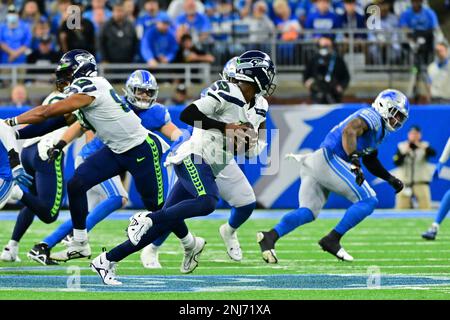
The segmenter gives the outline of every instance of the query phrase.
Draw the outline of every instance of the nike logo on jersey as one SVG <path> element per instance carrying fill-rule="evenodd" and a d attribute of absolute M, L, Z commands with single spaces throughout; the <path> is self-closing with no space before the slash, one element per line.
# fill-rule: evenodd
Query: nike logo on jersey
<path fill-rule="evenodd" d="M 138 158 L 135 160 L 139 163 L 143 161 L 143 159 L 144 161 L 146 157 L 141 157 L 143 158 Z"/>

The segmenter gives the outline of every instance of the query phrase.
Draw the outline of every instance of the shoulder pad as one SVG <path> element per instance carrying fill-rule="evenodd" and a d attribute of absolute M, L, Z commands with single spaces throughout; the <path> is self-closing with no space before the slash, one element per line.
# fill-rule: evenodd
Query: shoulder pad
<path fill-rule="evenodd" d="M 370 108 L 364 108 L 358 112 L 358 116 L 365 120 L 370 130 L 377 130 L 381 129 L 382 124 L 381 121 L 381 117 L 374 109 Z"/>
<path fill-rule="evenodd" d="M 82 77 L 75 80 L 73 82 L 70 86 L 68 90 L 69 90 L 69 93 L 86 93 L 91 92 L 97 90 L 97 89 L 95 85 L 95 80 L 93 80 L 93 78 L 86 77 Z"/>
<path fill-rule="evenodd" d="M 233 83 L 223 80 L 218 80 L 210 86 L 204 96 L 211 96 L 217 100 L 222 103 L 228 103 L 236 105 L 242 108 L 246 103 L 241 91 L 237 85 Z"/>

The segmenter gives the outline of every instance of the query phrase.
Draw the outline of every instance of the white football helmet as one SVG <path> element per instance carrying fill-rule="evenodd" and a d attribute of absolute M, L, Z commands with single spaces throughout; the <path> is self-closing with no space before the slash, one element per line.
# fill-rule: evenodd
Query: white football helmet
<path fill-rule="evenodd" d="M 135 70 L 129 77 L 126 83 L 125 88 L 125 96 L 128 101 L 136 107 L 140 109 L 149 109 L 153 104 L 156 100 L 158 95 L 159 89 L 155 78 L 149 71 L 143 70 Z"/>
<path fill-rule="evenodd" d="M 230 81 L 236 77 L 236 68 L 238 56 L 231 58 L 225 65 L 221 74 L 221 77 L 223 80 Z"/>
<path fill-rule="evenodd" d="M 401 92 L 397 90 L 393 89 L 387 89 L 378 94 L 375 100 L 372 104 L 372 106 L 380 115 L 384 121 L 387 129 L 392 132 L 400 129 L 409 117 L 409 102 L 407 97 Z"/>

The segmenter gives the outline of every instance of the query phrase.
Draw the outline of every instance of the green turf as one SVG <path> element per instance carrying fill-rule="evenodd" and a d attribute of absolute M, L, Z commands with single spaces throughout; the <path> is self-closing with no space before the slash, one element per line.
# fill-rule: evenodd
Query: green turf
<path fill-rule="evenodd" d="M 320 250 L 316 242 L 333 227 L 337 220 L 327 219 L 320 220 L 302 227 L 284 238 L 277 244 L 277 251 L 280 261 L 278 265 L 268 265 L 262 261 L 255 235 L 258 230 L 268 229 L 277 221 L 273 220 L 250 220 L 239 231 L 239 237 L 244 254 L 244 260 L 240 263 L 232 262 L 227 256 L 218 233 L 218 228 L 223 221 L 217 220 L 193 220 L 188 223 L 193 232 L 207 239 L 208 243 L 202 256 L 200 264 L 193 275 L 245 275 L 283 274 L 367 274 L 368 267 L 376 266 L 381 270 L 381 274 L 389 274 L 450 276 L 450 249 L 448 245 L 450 238 L 444 224 L 437 242 L 426 242 L 420 238 L 420 233 L 424 231 L 430 222 L 428 219 L 368 219 L 345 237 L 342 243 L 356 259 L 353 263 L 341 262 Z M 176 293 L 147 292 L 129 293 L 62 292 L 17 290 L 0 290 L 0 299 L 450 299 L 450 286 L 430 287 L 392 288 L 345 290 L 272 290 L 217 292 Z M 165 244 L 160 255 L 163 270 L 148 270 L 141 267 L 138 253 L 119 263 L 118 275 L 180 275 L 178 270 L 182 257 L 182 251 L 179 243 L 172 235 Z M 102 222 L 91 234 L 90 238 L 94 256 L 98 254 L 103 246 L 110 248 L 124 240 L 127 221 L 110 221 Z M 17 266 L 38 266 L 33 262 L 27 261 L 25 252 L 33 245 L 55 227 L 36 221 L 21 242 L 21 253 L 22 263 L 8 263 L 0 262 L 0 267 Z M 5 274 L 42 275 L 65 275 L 63 271 L 38 270 L 40 271 L 0 271 L 0 275 Z M 0 244 L 6 243 L 9 238 L 13 225 L 11 221 L 1 221 L 0 226 Z M 76 260 L 65 264 L 87 267 L 89 260 Z M 82 270 L 82 275 L 94 275 L 90 270 Z"/>

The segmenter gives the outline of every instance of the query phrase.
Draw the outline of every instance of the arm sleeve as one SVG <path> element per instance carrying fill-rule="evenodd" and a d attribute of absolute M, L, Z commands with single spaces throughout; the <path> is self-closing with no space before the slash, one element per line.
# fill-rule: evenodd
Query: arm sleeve
<path fill-rule="evenodd" d="M 191 126 L 196 126 L 202 129 L 208 130 L 211 129 L 217 129 L 222 132 L 226 132 L 225 131 L 226 124 L 222 122 L 209 118 L 199 109 L 195 101 L 183 110 L 180 116 L 180 120 Z"/>
<path fill-rule="evenodd" d="M 60 116 L 58 117 L 52 118 L 39 124 L 32 124 L 25 127 L 19 130 L 18 129 L 19 139 L 27 139 L 42 136 L 55 130 L 63 127 L 68 125 L 64 116 Z"/>
<path fill-rule="evenodd" d="M 376 150 L 374 153 L 367 155 L 363 156 L 363 163 L 370 173 L 386 181 L 388 181 L 392 176 L 383 166 L 379 160 L 377 156 L 378 156 L 378 152 Z"/>
<path fill-rule="evenodd" d="M 447 162 L 450 156 L 450 137 L 447 142 L 443 152 L 442 153 L 441 158 L 440 156 L 439 162 L 443 164 Z"/>

